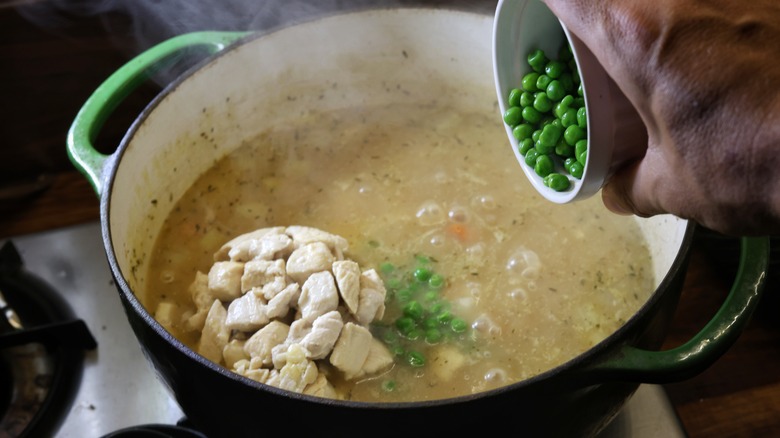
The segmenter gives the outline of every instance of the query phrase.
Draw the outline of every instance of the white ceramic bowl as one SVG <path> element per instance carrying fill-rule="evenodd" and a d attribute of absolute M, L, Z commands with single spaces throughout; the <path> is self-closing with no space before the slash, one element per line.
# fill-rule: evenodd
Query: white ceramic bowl
<path fill-rule="evenodd" d="M 582 179 L 576 179 L 562 169 L 557 170 L 570 178 L 569 190 L 558 192 L 544 185 L 541 177 L 535 173 L 534 169 L 525 164 L 524 157 L 518 152 L 518 142 L 512 134 L 512 128 L 506 125 L 506 131 L 513 150 L 524 172 L 536 190 L 548 200 L 558 203 L 564 203 L 587 198 L 595 194 L 615 171 L 627 162 L 642 156 L 647 146 L 647 136 L 645 126 L 633 106 L 606 72 L 593 54 L 578 37 L 570 32 L 547 7 L 544 3 L 538 0 L 500 0 L 495 15 L 493 33 L 493 57 L 494 77 L 501 116 L 508 109 L 507 100 L 510 90 L 519 87 L 522 77 L 531 70 L 527 62 L 527 56 L 532 50 L 541 49 L 549 54 L 556 54 L 565 40 L 569 41 L 581 77 L 588 120 L 588 154 Z"/>

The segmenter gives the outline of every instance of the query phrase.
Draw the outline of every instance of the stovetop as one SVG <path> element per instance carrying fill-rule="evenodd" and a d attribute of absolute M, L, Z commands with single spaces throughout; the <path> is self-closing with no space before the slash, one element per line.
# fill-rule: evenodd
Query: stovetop
<path fill-rule="evenodd" d="M 11 240 L 21 255 L 26 269 L 50 284 L 62 295 L 77 316 L 85 322 L 98 344 L 96 349 L 86 352 L 82 379 L 71 406 L 55 437 L 72 438 L 98 438 L 128 427 L 149 424 L 175 425 L 184 419 L 184 415 L 163 384 L 158 381 L 155 373 L 143 354 L 140 345 L 132 332 L 110 273 L 102 243 L 100 224 L 96 222 L 77 226 L 12 238 Z M 686 436 L 662 386 L 642 384 L 636 393 L 612 423 L 600 434 L 599 438 L 656 437 L 672 438 Z"/>

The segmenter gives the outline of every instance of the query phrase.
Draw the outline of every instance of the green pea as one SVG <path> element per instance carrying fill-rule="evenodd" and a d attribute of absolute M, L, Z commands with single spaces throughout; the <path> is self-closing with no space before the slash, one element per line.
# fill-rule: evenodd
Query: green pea
<path fill-rule="evenodd" d="M 530 53 L 527 58 L 527 62 L 534 71 L 539 73 L 543 71 L 545 66 L 549 61 L 549 60 L 543 51 L 538 48 Z"/>
<path fill-rule="evenodd" d="M 416 321 L 419 321 L 422 317 L 424 313 L 424 309 L 422 305 L 417 301 L 413 300 L 406 304 L 403 309 L 403 314 L 407 317 L 411 318 Z"/>
<path fill-rule="evenodd" d="M 581 81 L 578 85 L 577 90 L 577 95 L 582 97 L 583 95 L 584 97 L 584 92 L 583 87 Z"/>
<path fill-rule="evenodd" d="M 575 97 L 573 100 L 572 104 L 570 106 L 574 107 L 575 108 L 580 108 L 585 106 L 585 102 L 583 97 Z"/>
<path fill-rule="evenodd" d="M 443 338 L 443 334 L 439 328 L 431 328 L 425 331 L 425 339 L 427 343 L 434 344 L 439 343 Z"/>
<path fill-rule="evenodd" d="M 521 88 L 526 91 L 532 92 L 539 91 L 536 87 L 536 83 L 540 73 L 532 72 L 527 74 L 522 78 L 521 83 Z"/>
<path fill-rule="evenodd" d="M 439 274 L 433 274 L 428 281 L 429 286 L 435 289 L 439 289 L 443 286 L 445 281 L 443 276 Z M 530 138 L 530 133 L 529 136 Z"/>
<path fill-rule="evenodd" d="M 537 141 L 538 141 L 540 134 L 541 136 L 542 129 L 536 129 L 532 134 L 531 138 L 534 143 Z"/>
<path fill-rule="evenodd" d="M 542 113 L 548 112 L 552 109 L 553 105 L 552 101 L 550 99 L 545 92 L 540 92 L 536 94 L 534 101 L 533 108 Z"/>
<path fill-rule="evenodd" d="M 523 91 L 520 96 L 520 106 L 523 107 L 531 106 L 533 103 L 534 97 L 532 93 L 527 91 Z"/>
<path fill-rule="evenodd" d="M 525 156 L 528 151 L 534 147 L 534 141 L 530 138 L 526 138 L 522 140 L 521 140 L 518 146 L 518 150 L 521 155 Z"/>
<path fill-rule="evenodd" d="M 396 319 L 395 324 L 396 327 L 400 333 L 400 334 L 405 336 L 415 328 L 416 328 L 416 322 L 412 318 L 404 316 Z"/>
<path fill-rule="evenodd" d="M 564 88 L 562 83 L 558 80 L 553 80 L 546 86 L 546 93 L 550 99 L 554 101 L 558 101 L 562 99 L 566 95 L 566 91 Z"/>
<path fill-rule="evenodd" d="M 548 124 L 542 129 L 542 133 L 540 134 L 538 143 L 544 146 L 549 147 L 554 147 L 561 137 L 563 130 L 559 127 L 553 124 Z"/>
<path fill-rule="evenodd" d="M 539 156 L 550 154 L 554 152 L 555 145 L 550 145 L 541 143 L 541 141 L 537 141 L 534 145 L 534 149 L 538 152 Z M 536 162 L 535 162 L 530 166 L 534 167 L 536 166 Z"/>
<path fill-rule="evenodd" d="M 536 163 L 536 159 L 539 155 L 539 154 L 538 150 L 534 147 L 526 152 L 524 159 L 525 163 L 530 167 L 534 167 Z"/>
<path fill-rule="evenodd" d="M 577 179 L 581 179 L 584 172 L 584 168 L 583 164 L 577 161 L 576 161 L 570 166 L 569 173 Z"/>
<path fill-rule="evenodd" d="M 522 139 L 530 138 L 534 130 L 535 130 L 533 125 L 526 123 L 520 123 L 514 127 L 512 132 L 514 137 L 519 141 L 524 140 Z"/>
<path fill-rule="evenodd" d="M 587 151 L 588 144 L 588 140 L 586 139 L 582 139 L 575 143 L 575 153 L 578 157 L 582 153 Z"/>
<path fill-rule="evenodd" d="M 431 262 L 430 258 L 424 255 L 418 254 L 419 255 L 415 255 L 415 259 L 419 265 L 426 265 L 430 263 Z"/>
<path fill-rule="evenodd" d="M 571 164 L 577 162 L 575 157 L 571 156 L 573 157 L 568 157 L 564 160 L 563 164 L 564 168 L 567 172 L 571 173 L 570 170 Z"/>
<path fill-rule="evenodd" d="M 416 327 L 412 329 L 407 333 L 405 335 L 406 338 L 412 341 L 418 340 L 423 338 L 424 334 L 423 330 L 417 327 Z"/>
<path fill-rule="evenodd" d="M 401 357 L 405 355 L 406 354 L 406 350 L 401 346 L 400 345 L 396 345 L 396 346 L 391 347 L 391 353 L 396 357 Z"/>
<path fill-rule="evenodd" d="M 380 264 L 380 271 L 385 274 L 387 274 L 391 273 L 395 270 L 395 266 L 391 263 L 387 262 Z"/>
<path fill-rule="evenodd" d="M 561 75 L 562 76 L 558 79 L 566 93 L 571 93 L 575 91 L 575 86 L 571 72 L 566 72 Z"/>
<path fill-rule="evenodd" d="M 415 367 L 423 367 L 425 364 L 425 358 L 423 354 L 419 352 L 415 351 L 409 351 L 406 356 L 407 362 L 410 366 Z"/>
<path fill-rule="evenodd" d="M 450 322 L 450 327 L 453 331 L 457 333 L 461 333 L 465 331 L 468 327 L 468 325 L 463 319 L 457 318 L 453 318 Z"/>
<path fill-rule="evenodd" d="M 529 107 L 522 108 L 521 114 L 523 119 L 531 123 L 537 123 L 542 119 L 542 114 L 538 110 L 533 107 L 529 106 Z"/>
<path fill-rule="evenodd" d="M 567 127 L 563 134 L 566 141 L 569 145 L 574 146 L 576 142 L 582 139 L 586 138 L 587 135 L 585 130 L 576 125 L 572 125 Z"/>
<path fill-rule="evenodd" d="M 393 392 L 396 388 L 397 383 L 393 380 L 384 380 L 381 385 L 382 390 L 386 392 Z"/>
<path fill-rule="evenodd" d="M 587 155 L 588 155 L 587 150 L 581 153 L 576 155 L 577 159 L 577 161 L 583 165 L 584 166 L 586 165 Z"/>
<path fill-rule="evenodd" d="M 581 77 L 580 77 L 578 69 L 572 69 L 571 72 L 572 78 L 575 85 L 581 86 Z M 578 88 L 581 89 L 581 87 Z"/>
<path fill-rule="evenodd" d="M 446 324 L 450 323 L 453 319 L 454 318 L 450 311 L 448 310 L 443 310 L 437 314 L 435 318 L 441 324 Z"/>
<path fill-rule="evenodd" d="M 578 126 L 583 129 L 587 128 L 587 111 L 585 107 L 580 107 L 582 108 L 577 109 L 577 115 L 576 113 L 577 122 Z"/>
<path fill-rule="evenodd" d="M 569 126 L 576 125 L 578 121 L 577 118 L 577 110 L 573 108 L 569 108 L 562 114 L 561 119 L 562 124 L 564 128 L 568 128 Z"/>
<path fill-rule="evenodd" d="M 568 144 L 564 141 L 560 141 L 562 142 L 557 143 L 554 150 L 557 155 L 561 157 L 573 157 L 575 154 L 574 147 Z"/>
<path fill-rule="evenodd" d="M 427 330 L 433 328 L 437 328 L 442 324 L 435 318 L 431 317 L 424 319 L 422 326 Z"/>
<path fill-rule="evenodd" d="M 544 154 L 537 157 L 535 165 L 534 170 L 539 177 L 544 177 L 551 173 L 554 169 L 554 164 L 552 160 L 549 155 Z"/>
<path fill-rule="evenodd" d="M 437 291 L 433 290 L 431 290 L 426 292 L 423 296 L 424 301 L 428 303 L 435 301 L 439 299 L 439 295 Z"/>
<path fill-rule="evenodd" d="M 510 126 L 514 126 L 518 124 L 522 121 L 522 109 L 519 107 L 511 107 L 505 111 L 503 119 L 506 124 Z"/>
<path fill-rule="evenodd" d="M 567 68 L 565 64 L 561 62 L 557 61 L 549 61 L 545 66 L 544 71 L 546 75 L 553 79 L 559 78 Z"/>
<path fill-rule="evenodd" d="M 430 278 L 433 275 L 431 271 L 425 268 L 416 268 L 413 274 L 414 278 L 418 281 L 423 282 L 427 282 Z"/>
<path fill-rule="evenodd" d="M 400 279 L 394 278 L 389 278 L 385 283 L 386 287 L 391 290 L 396 290 L 400 288 L 402 284 Z"/>
<path fill-rule="evenodd" d="M 569 188 L 570 184 L 569 180 L 566 176 L 559 173 L 549 173 L 543 180 L 544 185 L 558 192 L 563 191 Z"/>
<path fill-rule="evenodd" d="M 538 90 L 545 90 L 549 84 L 552 80 L 553 79 L 544 74 L 540 74 L 538 78 L 537 79 L 536 86 Z"/>
<path fill-rule="evenodd" d="M 510 91 L 508 98 L 507 103 L 510 107 L 516 106 L 520 106 L 520 99 L 523 92 L 524 91 L 518 88 L 515 88 L 511 90 Z"/>
<path fill-rule="evenodd" d="M 562 98 L 560 102 L 556 104 L 553 108 L 553 113 L 556 117 L 561 118 L 564 112 L 569 109 L 572 104 L 574 100 L 574 97 L 570 95 L 567 95 Z"/>
<path fill-rule="evenodd" d="M 440 302 L 439 302 L 432 305 L 429 310 L 431 314 L 438 314 L 449 310 L 450 307 L 448 302 L 444 301 Z"/>

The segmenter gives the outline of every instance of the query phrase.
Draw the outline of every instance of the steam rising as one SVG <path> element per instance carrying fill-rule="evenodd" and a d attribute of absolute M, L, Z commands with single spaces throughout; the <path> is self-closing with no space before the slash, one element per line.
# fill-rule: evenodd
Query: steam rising
<path fill-rule="evenodd" d="M 495 8 L 495 1 L 463 1 L 357 0 L 80 0 L 49 0 L 44 2 L 16 2 L 19 13 L 30 21 L 43 28 L 54 29 L 64 27 L 72 16 L 100 16 L 113 33 L 118 33 L 117 23 L 121 23 L 121 34 L 132 39 L 136 45 L 135 50 L 142 50 L 171 37 L 188 32 L 202 30 L 253 30 L 266 31 L 285 25 L 307 20 L 321 15 L 352 11 L 376 7 L 423 6 L 463 9 L 482 9 L 488 13 Z M 121 16 L 121 20 L 104 18 Z"/>

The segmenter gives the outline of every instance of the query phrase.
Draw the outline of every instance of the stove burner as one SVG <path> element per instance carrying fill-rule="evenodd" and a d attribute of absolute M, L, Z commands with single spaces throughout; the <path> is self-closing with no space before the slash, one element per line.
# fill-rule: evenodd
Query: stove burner
<path fill-rule="evenodd" d="M 12 243 L 8 242 L 0 250 L 0 381 L 4 389 L 0 394 L 0 437 L 48 436 L 52 434 L 69 410 L 75 391 L 80 381 L 85 350 L 93 350 L 97 344 L 83 321 L 75 319 L 72 311 L 56 291 L 43 281 L 25 270 L 20 255 Z"/>

